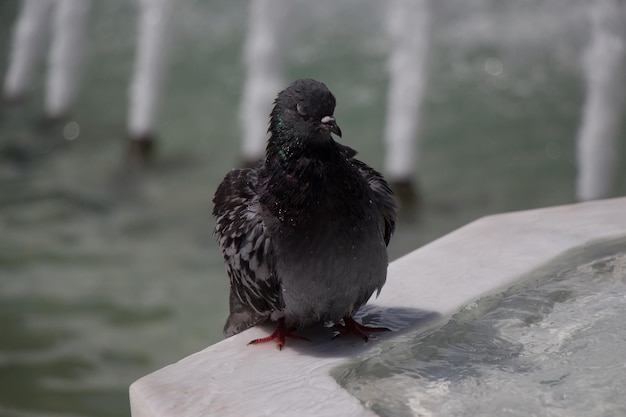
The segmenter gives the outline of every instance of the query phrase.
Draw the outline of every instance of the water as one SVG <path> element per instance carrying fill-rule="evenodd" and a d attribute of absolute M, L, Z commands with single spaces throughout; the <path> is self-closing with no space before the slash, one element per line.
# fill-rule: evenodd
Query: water
<path fill-rule="evenodd" d="M 30 97 L 19 104 L 0 106 L 0 416 L 129 416 L 127 386 L 136 379 L 220 340 L 227 311 L 227 281 L 219 251 L 211 234 L 210 199 L 223 174 L 238 163 L 241 130 L 237 124 L 243 78 L 241 59 L 248 2 L 227 0 L 206 2 L 187 0 L 177 2 L 170 66 L 158 120 L 159 156 L 153 167 L 141 176 L 120 176 L 121 157 L 126 136 L 128 95 L 136 32 L 134 3 L 123 0 L 94 1 L 87 39 L 91 46 L 73 112 L 65 124 L 45 127 L 38 123 L 43 112 L 43 69 L 35 80 Z M 432 41 L 425 101 L 422 107 L 419 176 L 425 203 L 414 222 L 401 221 L 389 249 L 393 259 L 485 214 L 575 202 L 575 139 L 583 106 L 583 79 L 580 61 L 587 33 L 584 1 L 446 1 L 432 2 Z M 325 81 L 338 98 L 337 118 L 344 133 L 343 142 L 358 149 L 363 160 L 382 170 L 387 56 L 382 4 L 376 0 L 308 2 L 297 0 L 294 11 L 297 22 L 289 31 L 292 49 L 286 57 L 286 78 L 309 76 Z M 17 0 L 0 0 L 0 71 L 5 71 L 11 25 L 18 7 Z M 626 194 L 626 165 L 620 164 L 613 195 Z"/>
<path fill-rule="evenodd" d="M 548 266 L 532 274 L 522 283 L 500 294 L 483 298 L 465 307 L 445 323 L 427 331 L 412 332 L 399 337 L 362 362 L 335 371 L 339 382 L 367 406 L 382 416 L 595 416 L 617 416 L 626 414 L 626 364 L 622 347 L 626 339 L 626 325 L 623 318 L 626 313 L 626 240 L 573 250 Z"/>

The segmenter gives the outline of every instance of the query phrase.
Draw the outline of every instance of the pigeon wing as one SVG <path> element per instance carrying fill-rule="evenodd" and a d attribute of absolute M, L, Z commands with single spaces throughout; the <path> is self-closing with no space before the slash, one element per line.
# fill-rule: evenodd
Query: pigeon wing
<path fill-rule="evenodd" d="M 395 229 L 397 214 L 397 204 L 393 196 L 393 192 L 384 178 L 381 174 L 366 164 L 352 157 L 351 161 L 353 165 L 358 169 L 360 173 L 367 182 L 373 194 L 372 200 L 379 210 L 382 215 L 383 222 L 381 223 L 382 231 L 384 238 L 385 244 L 388 245 L 391 237 Z"/>
<path fill-rule="evenodd" d="M 224 329 L 225 335 L 228 337 L 267 320 L 273 311 L 279 309 L 280 297 L 279 285 L 275 273 L 274 251 L 262 217 L 262 211 L 257 190 L 258 182 L 257 170 L 252 169 L 230 170 L 218 188 L 213 199 L 214 205 L 213 214 L 216 218 L 215 234 L 223 254 L 227 273 L 230 279 L 230 313 Z"/>

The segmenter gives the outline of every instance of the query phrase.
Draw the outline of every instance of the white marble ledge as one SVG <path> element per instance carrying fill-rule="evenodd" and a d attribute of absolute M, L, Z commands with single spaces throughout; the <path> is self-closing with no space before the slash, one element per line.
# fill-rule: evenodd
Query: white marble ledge
<path fill-rule="evenodd" d="M 397 260 L 390 265 L 387 283 L 379 297 L 371 302 L 362 317 L 365 322 L 385 325 L 396 330 L 409 326 L 425 326 L 431 318 L 448 316 L 464 305 L 486 294 L 495 292 L 509 286 L 526 273 L 546 263 L 568 250 L 601 239 L 614 239 L 626 236 L 626 198 L 620 198 L 485 217 L 469 224 Z M 329 341 L 328 329 L 311 330 L 306 335 L 311 338 L 310 342 L 288 339 L 286 348 L 279 352 L 274 343 L 248 347 L 247 341 L 268 334 L 272 328 L 254 328 L 216 344 L 138 380 L 130 386 L 132 417 L 285 416 L 319 417 L 330 416 L 375 416 L 372 412 L 341 388 L 330 375 L 331 369 L 392 336 L 395 332 L 385 333 L 367 343 L 348 336 Z"/>

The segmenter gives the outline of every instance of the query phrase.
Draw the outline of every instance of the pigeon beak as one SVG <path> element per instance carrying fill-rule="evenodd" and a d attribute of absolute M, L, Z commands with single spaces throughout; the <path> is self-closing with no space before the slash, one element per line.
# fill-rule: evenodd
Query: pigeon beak
<path fill-rule="evenodd" d="M 327 130 L 335 134 L 341 138 L 342 134 L 341 130 L 337 124 L 335 118 L 331 116 L 326 116 L 321 119 L 322 127 Z"/>

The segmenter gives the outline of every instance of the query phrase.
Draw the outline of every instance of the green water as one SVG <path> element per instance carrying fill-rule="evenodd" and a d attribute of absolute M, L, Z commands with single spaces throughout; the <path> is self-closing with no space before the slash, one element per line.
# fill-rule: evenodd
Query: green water
<path fill-rule="evenodd" d="M 1 416 L 129 416 L 127 386 L 137 378 L 220 340 L 227 309 L 227 280 L 217 246 L 212 236 L 211 196 L 226 171 L 237 164 L 239 137 L 238 114 L 243 72 L 240 61 L 245 29 L 247 1 L 178 1 L 170 68 L 158 121 L 159 155 L 153 167 L 141 176 L 119 177 L 125 134 L 128 82 L 132 67 L 135 8 L 131 1 L 94 2 L 89 37 L 90 49 L 80 92 L 70 117 L 80 125 L 80 136 L 71 142 L 63 139 L 62 126 L 44 130 L 37 124 L 42 112 L 43 81 L 37 76 L 30 98 L 17 105 L 0 107 L 0 411 Z M 479 22 L 516 13 L 496 8 L 457 12 L 460 2 L 444 1 L 433 9 L 433 48 L 427 94 L 422 115 L 419 174 L 424 203 L 414 222 L 401 221 L 389 251 L 394 259 L 478 217 L 492 213 L 574 202 L 575 166 L 574 142 L 584 92 L 578 62 L 584 31 L 568 26 L 561 32 L 532 30 L 533 35 L 505 36 L 507 25 L 488 27 L 488 38 L 471 29 L 471 18 Z M 286 63 L 289 80 L 307 75 L 326 82 L 338 98 L 336 116 L 344 133 L 343 142 L 358 149 L 363 160 L 382 170 L 382 140 L 386 98 L 385 42 L 380 30 L 381 6 L 375 1 L 318 2 L 314 5 L 298 0 L 294 9 L 298 23 L 289 32 L 292 48 Z M 0 1 L 0 72 L 5 72 L 12 23 L 18 8 L 17 0 Z M 500 57 L 505 73 L 495 78 L 482 69 L 488 57 Z M 615 186 L 615 195 L 626 195 L 626 183 L 621 179 Z M 626 161 L 619 177 L 626 178 Z"/>

